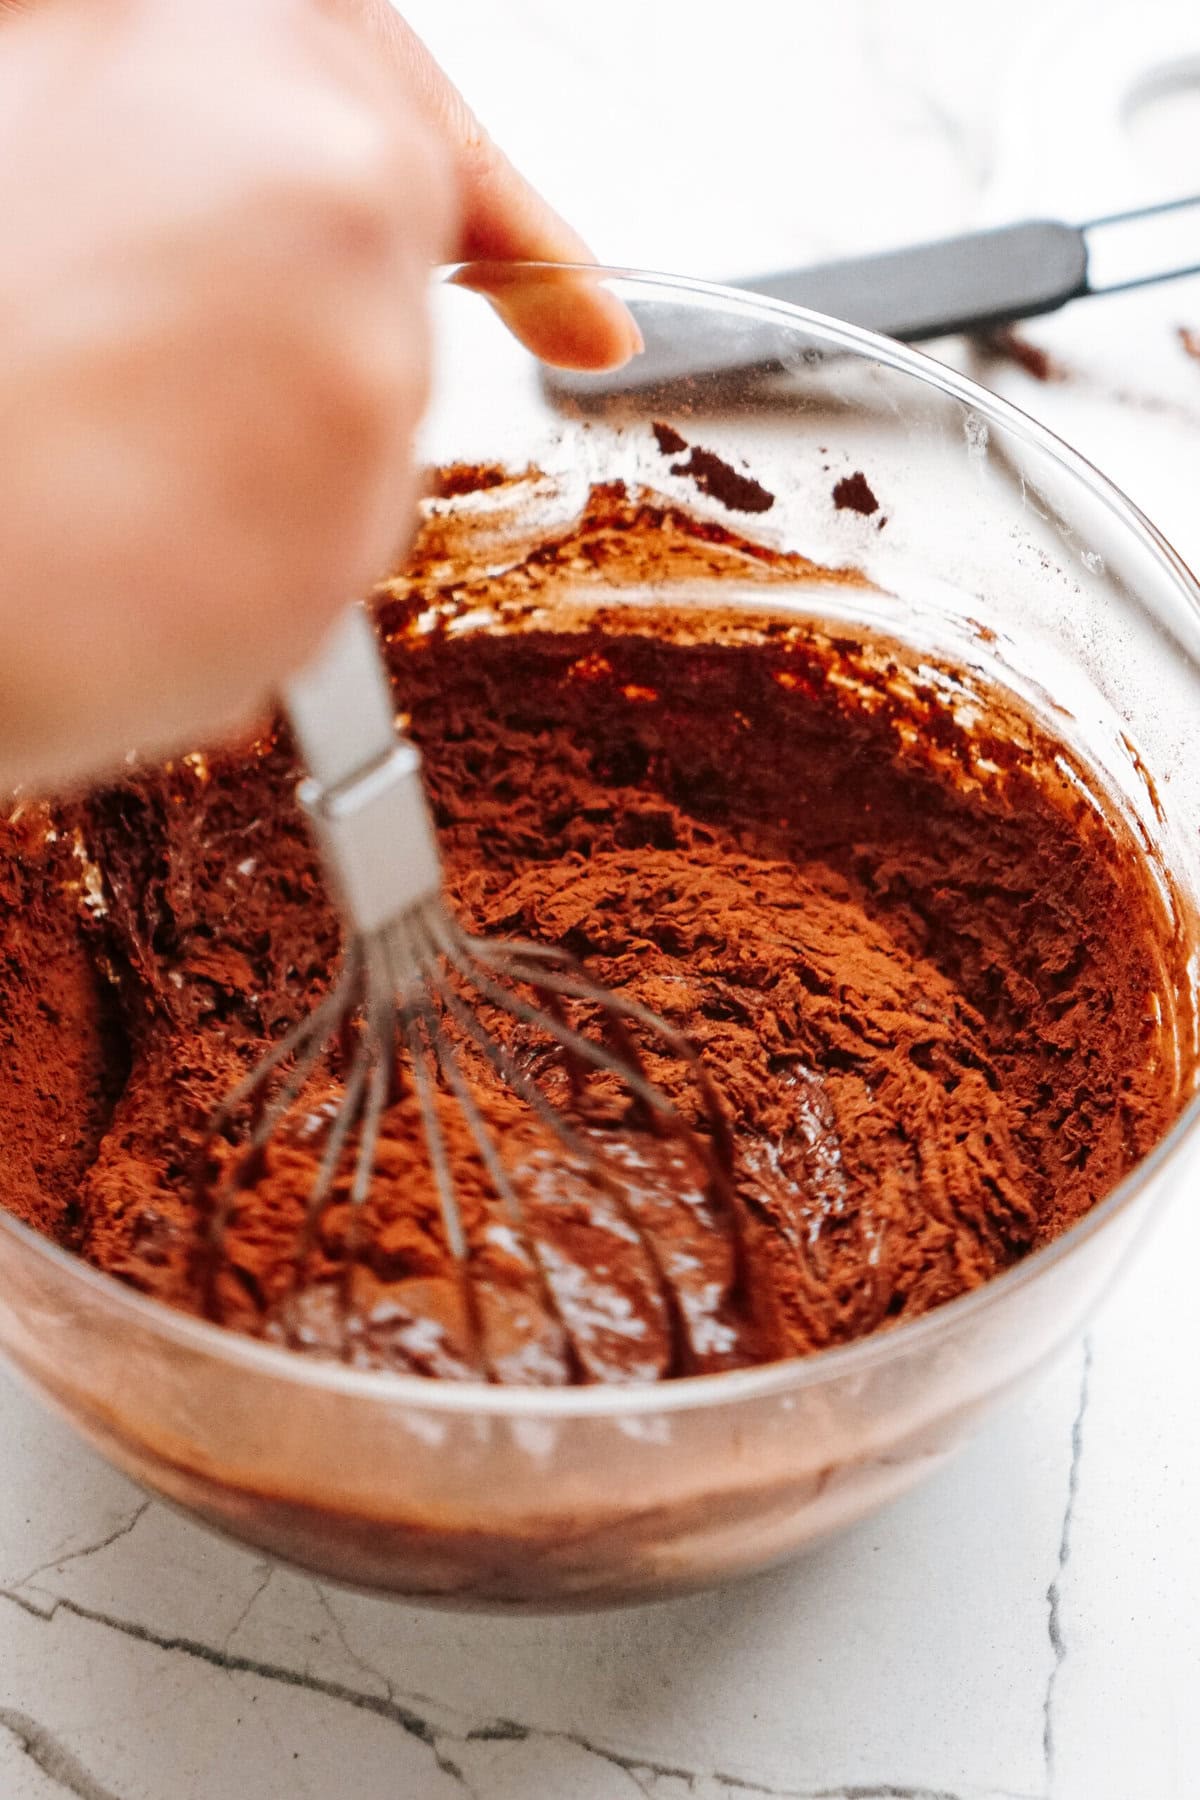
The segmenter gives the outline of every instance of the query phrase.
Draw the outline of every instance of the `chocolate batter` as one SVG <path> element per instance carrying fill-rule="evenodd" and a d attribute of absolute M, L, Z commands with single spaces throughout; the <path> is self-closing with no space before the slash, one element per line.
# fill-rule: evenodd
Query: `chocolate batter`
<path fill-rule="evenodd" d="M 1069 777 L 1073 759 L 1010 699 L 971 680 L 982 722 L 961 723 L 935 673 L 886 640 L 772 612 L 772 587 L 811 579 L 810 566 L 613 486 L 558 541 L 530 543 L 501 575 L 447 504 L 430 520 L 408 574 L 378 596 L 398 701 L 425 752 L 452 906 L 474 930 L 569 947 L 596 979 L 660 1012 L 698 1045 L 736 1131 L 731 1197 L 715 1190 L 682 1146 L 608 1113 L 591 1119 L 625 1192 L 583 1188 L 475 1062 L 470 1074 L 503 1139 L 546 1263 L 553 1306 L 450 1105 L 441 1108 L 461 1187 L 489 1376 L 502 1381 L 650 1380 L 806 1353 L 910 1319 L 987 1280 L 1082 1216 L 1162 1136 L 1192 1079 L 1176 1052 L 1183 986 L 1171 922 L 1133 836 Z M 291 791 L 298 771 L 285 732 L 274 725 L 253 742 L 141 770 L 78 805 L 11 821 L 0 866 L 6 1068 L 0 1090 L 9 1208 L 123 1281 L 190 1311 L 201 1307 L 191 1166 L 209 1112 L 251 1061 L 325 992 L 340 959 L 340 931 Z M 353 1238 L 344 1194 L 324 1218 L 307 1265 L 300 1348 L 446 1378 L 476 1374 L 462 1289 L 447 1251 L 410 1091 L 386 1114 L 375 1193 Z M 232 1219 L 219 1293 L 227 1323 L 274 1336 L 304 1204 L 338 1089 L 336 1073 L 306 1099 Z M 649 1071 L 702 1118 L 685 1071 L 664 1060 Z M 610 590 L 651 582 L 655 604 L 614 608 Z M 504 486 L 450 471 L 442 496 Z M 338 1282 L 350 1257 L 353 1330 L 347 1343 Z M 724 597 L 731 580 L 758 598 L 735 612 Z"/>

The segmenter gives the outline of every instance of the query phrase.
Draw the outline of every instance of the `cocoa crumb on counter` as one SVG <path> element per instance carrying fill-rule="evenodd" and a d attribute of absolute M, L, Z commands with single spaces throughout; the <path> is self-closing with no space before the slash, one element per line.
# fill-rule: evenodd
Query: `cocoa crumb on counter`
<path fill-rule="evenodd" d="M 868 517 L 878 510 L 879 503 L 863 472 L 857 471 L 835 482 L 832 492 L 835 507 L 839 510 L 849 509 Z"/>
<path fill-rule="evenodd" d="M 1015 364 L 1040 382 L 1061 382 L 1067 378 L 1067 369 L 1047 351 L 1010 327 L 1004 327 L 987 334 L 984 341 L 990 352 Z"/>
<path fill-rule="evenodd" d="M 672 426 L 664 422 L 653 422 L 652 429 L 660 454 L 670 455 L 689 450 L 687 458 L 671 465 L 671 473 L 690 478 L 699 489 L 730 510 L 750 514 L 765 513 L 774 505 L 775 496 L 762 484 L 750 476 L 739 471 L 713 451 L 697 446 L 689 447 L 688 441 Z"/>
<path fill-rule="evenodd" d="M 659 450 L 663 455 L 678 454 L 688 448 L 688 442 L 674 427 L 664 422 L 653 422 L 652 429 Z"/>

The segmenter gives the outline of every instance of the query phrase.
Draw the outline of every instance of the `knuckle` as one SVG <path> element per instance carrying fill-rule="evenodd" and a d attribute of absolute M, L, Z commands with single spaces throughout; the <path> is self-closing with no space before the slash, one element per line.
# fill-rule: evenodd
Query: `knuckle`
<path fill-rule="evenodd" d="M 344 186 L 334 184 L 325 189 L 315 213 L 315 221 L 324 249 L 351 265 L 382 265 L 393 253 L 397 240 L 397 223 L 392 210 L 379 195 L 372 194 L 352 185 Z"/>
<path fill-rule="evenodd" d="M 406 249 L 432 262 L 439 254 L 457 209 L 448 168 L 437 143 L 422 132 L 416 137 L 382 128 L 355 134 L 345 144 L 327 154 L 312 200 L 320 229 L 338 251 L 363 261 L 383 261 Z"/>
<path fill-rule="evenodd" d="M 348 332 L 325 355 L 314 372 L 318 411 L 331 436 L 341 444 L 343 453 L 351 445 L 365 460 L 382 451 L 392 440 L 400 424 L 414 422 L 424 401 L 426 377 L 423 357 L 410 345 L 398 343 L 402 334 L 398 325 L 390 341 L 377 336 L 369 340 Z"/>
<path fill-rule="evenodd" d="M 344 239 L 349 247 L 386 249 L 395 235 L 397 219 L 390 179 L 391 157 L 387 131 L 381 124 L 356 121 L 339 134 L 339 141 L 326 140 L 320 165 L 314 173 L 312 204 L 321 223 L 335 238 Z"/>

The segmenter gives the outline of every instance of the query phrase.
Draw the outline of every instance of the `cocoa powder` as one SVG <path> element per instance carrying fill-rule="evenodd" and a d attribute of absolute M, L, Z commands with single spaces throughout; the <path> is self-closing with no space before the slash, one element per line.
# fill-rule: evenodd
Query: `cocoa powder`
<path fill-rule="evenodd" d="M 1180 993 L 1172 928 L 1133 835 L 1070 777 L 1071 755 L 1005 694 L 974 682 L 982 723 L 963 727 L 929 667 L 886 639 L 771 611 L 772 587 L 807 579 L 810 568 L 648 498 L 601 488 L 574 530 L 496 572 L 472 565 L 469 524 L 448 581 L 446 519 L 377 602 L 398 702 L 424 750 L 452 907 L 478 932 L 531 937 L 585 958 L 590 974 L 691 1034 L 735 1124 L 734 1212 L 707 1188 L 678 1145 L 608 1119 L 597 1122 L 635 1220 L 552 1163 L 516 1104 L 474 1063 L 469 1076 L 518 1176 L 530 1224 L 554 1271 L 551 1305 L 451 1104 L 439 1108 L 458 1180 L 491 1378 L 529 1382 L 653 1380 L 809 1352 L 908 1320 L 987 1280 L 1082 1217 L 1158 1139 L 1177 1113 L 1188 1078 L 1175 1050 Z M 5 1203 L 118 1278 L 183 1309 L 199 1309 L 191 1164 L 210 1110 L 255 1057 L 326 992 L 341 957 L 339 926 L 292 792 L 298 769 L 278 725 L 254 742 L 144 769 L 52 817 L 55 834 L 13 823 L 0 872 L 6 1017 L 4 1127 L 21 1150 Z M 307 1260 L 300 1347 L 450 1379 L 476 1373 L 461 1284 L 449 1255 L 411 1090 L 387 1111 L 372 1198 L 352 1235 L 344 1182 Z M 228 1323 L 253 1334 L 278 1335 L 304 1206 L 340 1084 L 336 1071 L 306 1099 L 232 1219 L 220 1295 Z M 702 1124 L 686 1077 L 665 1057 L 649 1069 Z M 654 577 L 661 606 L 623 611 L 614 599 Z M 356 1331 L 348 1342 L 339 1296 L 348 1260 Z M 732 580 L 759 599 L 731 611 L 720 590 Z M 687 610 L 669 604 L 674 579 L 691 584 Z M 451 470 L 438 486 L 445 497 L 470 491 Z"/>

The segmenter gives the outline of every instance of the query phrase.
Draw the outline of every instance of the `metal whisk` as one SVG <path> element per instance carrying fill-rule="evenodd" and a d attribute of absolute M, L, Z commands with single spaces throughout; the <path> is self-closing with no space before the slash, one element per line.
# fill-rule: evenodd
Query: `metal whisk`
<path fill-rule="evenodd" d="M 416 747 L 397 733 L 390 687 L 373 625 L 363 607 L 353 607 L 339 623 L 319 660 L 286 693 L 287 712 L 309 773 L 298 789 L 348 929 L 344 963 L 337 983 L 309 1016 L 282 1038 L 224 1102 L 210 1122 L 198 1163 L 199 1246 L 208 1316 L 222 1319 L 221 1280 L 231 1215 L 268 1170 L 273 1140 L 299 1120 L 319 1145 L 317 1172 L 304 1201 L 289 1292 L 277 1324 L 297 1343 L 296 1314 L 321 1220 L 337 1196 L 359 1221 L 373 1189 L 382 1120 L 400 1094 L 414 1099 L 445 1238 L 460 1275 L 477 1368 L 489 1374 L 452 1151 L 445 1127 L 447 1105 L 457 1108 L 473 1150 L 534 1273 L 551 1317 L 563 1324 L 544 1255 L 529 1227 L 517 1180 L 505 1163 L 502 1137 L 485 1116 L 471 1072 L 490 1071 L 563 1155 L 580 1192 L 597 1187 L 616 1200 L 647 1254 L 669 1317 L 678 1325 L 672 1291 L 587 1107 L 596 1083 L 605 1090 L 607 1123 L 620 1094 L 620 1124 L 677 1140 L 706 1192 L 727 1213 L 737 1263 L 741 1256 L 729 1186 L 732 1151 L 730 1130 L 708 1074 L 687 1038 L 639 1003 L 596 985 L 567 952 L 530 942 L 482 939 L 465 931 L 443 903 L 441 863 Z M 694 1105 L 683 1110 L 652 1081 L 645 1065 L 666 1055 L 688 1071 Z M 352 1254 L 346 1254 L 341 1284 L 342 1354 L 350 1356 L 354 1338 Z M 305 1116 L 305 1095 L 332 1069 L 338 1102 Z M 516 1027 L 509 1042 L 488 1022 L 500 1014 Z"/>

